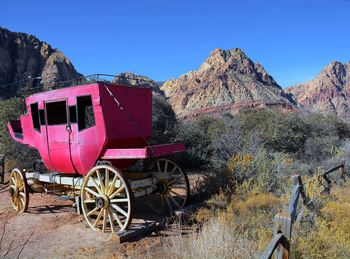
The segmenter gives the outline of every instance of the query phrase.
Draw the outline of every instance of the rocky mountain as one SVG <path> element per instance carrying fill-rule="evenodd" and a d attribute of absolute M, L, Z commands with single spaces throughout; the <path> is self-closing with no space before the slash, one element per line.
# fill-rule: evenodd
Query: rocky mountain
<path fill-rule="evenodd" d="M 12 32 L 6 29 L 0 27 L 0 98 L 5 98 L 13 96 L 22 88 L 43 87 L 44 90 L 50 89 L 58 82 L 73 80 L 81 76 L 75 69 L 73 65 L 70 61 L 63 53 L 58 50 L 53 48 L 48 44 L 31 35 L 23 33 Z"/>
<path fill-rule="evenodd" d="M 184 118 L 189 118 L 198 116 L 204 114 L 212 114 L 229 112 L 234 113 L 244 107 L 253 107 L 276 106 L 286 108 L 293 108 L 293 101 L 286 95 L 282 89 L 260 64 L 253 62 L 240 48 L 229 50 L 215 49 L 200 67 L 198 70 L 189 72 L 181 76 L 177 79 L 166 81 L 161 87 L 178 116 Z"/>
<path fill-rule="evenodd" d="M 145 76 L 137 75 L 133 73 L 129 72 L 125 72 L 118 75 L 113 79 L 112 83 L 116 83 L 118 84 L 135 86 L 142 87 L 150 88 L 154 91 L 152 92 L 163 96 L 164 96 L 164 92 L 160 89 L 159 85 L 153 80 Z"/>
<path fill-rule="evenodd" d="M 337 115 L 343 117 L 350 117 L 350 62 L 344 64 L 340 62 L 334 61 L 328 65 L 318 74 L 316 78 L 310 81 L 287 88 L 286 92 L 293 94 L 297 101 L 308 110 Z"/>

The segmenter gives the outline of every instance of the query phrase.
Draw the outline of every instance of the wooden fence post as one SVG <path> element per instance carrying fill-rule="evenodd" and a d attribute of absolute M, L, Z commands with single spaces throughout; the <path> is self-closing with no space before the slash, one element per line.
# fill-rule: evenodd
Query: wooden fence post
<path fill-rule="evenodd" d="M 259 259 L 270 259 L 274 254 L 276 259 L 288 259 L 290 256 L 290 243 L 292 231 L 292 227 L 295 221 L 300 221 L 302 214 L 302 210 L 297 216 L 297 210 L 299 198 L 299 194 L 301 196 L 304 204 L 309 209 L 315 209 L 315 206 L 312 200 L 308 196 L 305 191 L 304 185 L 299 174 L 292 177 L 293 181 L 293 185 L 291 197 L 287 212 L 283 213 L 276 214 L 274 218 L 273 234 L 274 236 L 264 252 Z M 344 170 L 344 164 L 341 164 L 326 171 L 321 174 L 317 174 L 317 176 L 325 177 L 329 174 L 335 171 L 340 169 L 342 175 L 345 175 Z"/>
<path fill-rule="evenodd" d="M 276 214 L 274 218 L 273 235 L 276 236 L 281 233 L 287 240 L 289 244 L 291 238 L 292 224 L 292 220 L 290 216 L 281 214 Z M 286 247 L 280 245 L 276 248 L 275 253 L 275 258 L 278 259 L 288 259 L 289 257 L 290 250 L 289 245 Z"/>

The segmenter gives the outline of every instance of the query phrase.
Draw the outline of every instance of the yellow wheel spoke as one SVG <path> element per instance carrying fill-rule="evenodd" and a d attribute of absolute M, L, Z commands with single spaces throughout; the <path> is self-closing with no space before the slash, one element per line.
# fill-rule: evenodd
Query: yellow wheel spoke
<path fill-rule="evenodd" d="M 25 197 L 25 193 L 21 192 L 19 194 L 23 197 Z"/>
<path fill-rule="evenodd" d="M 170 188 L 169 192 L 174 195 L 183 199 L 186 199 L 186 196 L 182 194 L 180 194 L 171 189 Z"/>
<path fill-rule="evenodd" d="M 16 201 L 17 199 L 17 210 L 20 211 L 20 204 L 21 206 L 20 201 L 17 197 Z"/>
<path fill-rule="evenodd" d="M 87 191 L 96 197 L 100 197 L 100 195 L 94 191 L 89 188 L 90 187 L 85 187 L 86 192 Z"/>
<path fill-rule="evenodd" d="M 167 173 L 168 164 L 168 160 L 165 161 L 164 173 Z"/>
<path fill-rule="evenodd" d="M 100 208 L 96 207 L 88 213 L 87 212 L 87 216 L 89 216 L 93 214 L 97 211 L 98 211 L 98 209 Z"/>
<path fill-rule="evenodd" d="M 11 185 L 9 186 L 13 189 L 16 189 L 16 186 L 15 185 Z"/>
<path fill-rule="evenodd" d="M 92 180 L 95 186 L 95 188 L 96 188 L 100 195 L 103 195 L 103 193 L 101 189 L 95 179 L 91 177 Z"/>
<path fill-rule="evenodd" d="M 173 174 L 177 168 L 177 166 L 174 166 L 174 167 L 171 172 L 171 174 Z"/>
<path fill-rule="evenodd" d="M 90 200 L 85 200 L 84 203 L 95 203 L 95 200 L 89 199 Z"/>
<path fill-rule="evenodd" d="M 116 191 L 111 195 L 110 194 L 109 199 L 113 199 L 114 197 L 125 189 L 124 185 L 122 186 Z"/>
<path fill-rule="evenodd" d="M 108 191 L 107 195 L 110 196 L 114 190 L 116 181 L 117 181 L 118 177 L 119 176 L 115 175 L 112 181 L 112 183 Z"/>
<path fill-rule="evenodd" d="M 104 233 L 106 229 L 107 217 L 107 211 L 108 210 L 104 209 L 103 222 L 102 230 L 103 232 Z"/>
<path fill-rule="evenodd" d="M 157 168 L 159 173 L 163 173 L 161 171 L 160 164 L 159 160 L 157 160 Z"/>
<path fill-rule="evenodd" d="M 100 191 L 98 191 L 102 194 L 104 194 L 104 188 L 105 190 L 104 186 L 101 176 L 100 172 L 98 171 L 100 170 L 96 170 L 96 173 L 98 177 L 98 180 L 100 184 Z"/>
<path fill-rule="evenodd" d="M 102 216 L 104 209 L 105 208 L 101 208 L 101 210 L 98 215 L 93 225 L 93 227 L 96 227 L 96 225 Z"/>
<path fill-rule="evenodd" d="M 109 220 L 112 233 L 115 233 L 114 228 L 114 222 L 112 218 L 112 215 L 110 209 L 108 209 L 108 216 Z"/>
<path fill-rule="evenodd" d="M 113 203 L 123 202 L 127 202 L 130 200 L 128 198 L 125 198 L 121 199 L 111 199 L 110 202 Z"/>
<path fill-rule="evenodd" d="M 112 209 L 111 212 L 113 216 L 116 220 L 120 228 L 123 228 L 123 225 L 119 217 L 116 212 L 115 213 Z"/>
<path fill-rule="evenodd" d="M 106 167 L 105 172 L 105 185 L 104 194 L 108 194 L 109 188 L 109 171 Z"/>
<path fill-rule="evenodd" d="M 117 205 L 115 204 L 110 205 L 116 210 L 122 214 L 126 217 L 128 216 L 128 213 L 121 208 Z"/>
<path fill-rule="evenodd" d="M 16 186 L 17 186 L 17 182 L 13 176 L 11 176 L 12 183 Z"/>
<path fill-rule="evenodd" d="M 173 203 L 179 208 L 177 209 L 181 209 L 182 205 L 181 207 L 174 198 L 170 195 L 168 196 Z"/>

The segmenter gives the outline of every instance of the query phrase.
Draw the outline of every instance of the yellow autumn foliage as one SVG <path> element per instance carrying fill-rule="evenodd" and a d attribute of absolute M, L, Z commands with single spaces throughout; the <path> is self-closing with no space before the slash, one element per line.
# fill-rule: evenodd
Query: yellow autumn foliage
<path fill-rule="evenodd" d="M 228 160 L 227 165 L 228 169 L 232 172 L 236 167 L 245 167 L 249 165 L 253 160 L 253 156 L 252 156 L 248 154 L 235 154 Z"/>

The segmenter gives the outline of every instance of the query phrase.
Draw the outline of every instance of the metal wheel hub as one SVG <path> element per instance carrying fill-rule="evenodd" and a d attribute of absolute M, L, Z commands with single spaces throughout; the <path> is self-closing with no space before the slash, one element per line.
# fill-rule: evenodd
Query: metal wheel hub
<path fill-rule="evenodd" d="M 157 192 L 162 194 L 167 193 L 169 188 L 168 189 L 168 184 L 164 182 L 158 182 L 157 185 Z"/>
<path fill-rule="evenodd" d="M 110 205 L 110 201 L 108 197 L 107 196 L 104 196 L 96 198 L 95 202 L 95 206 L 99 209 L 104 208 L 108 208 Z"/>

